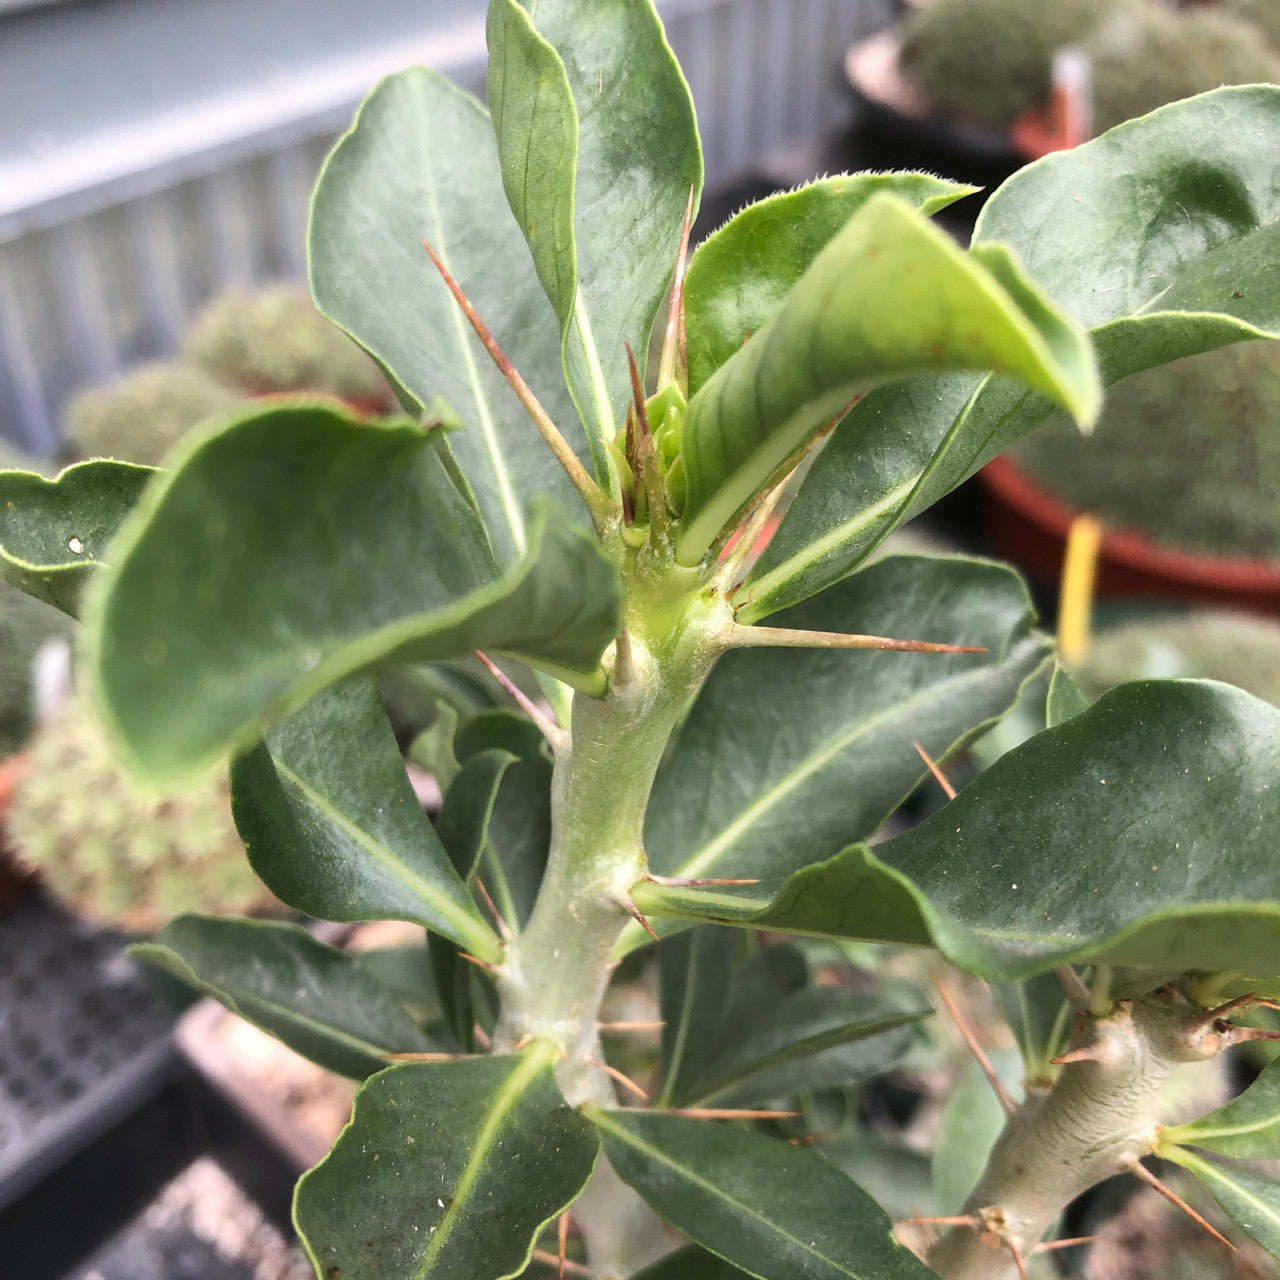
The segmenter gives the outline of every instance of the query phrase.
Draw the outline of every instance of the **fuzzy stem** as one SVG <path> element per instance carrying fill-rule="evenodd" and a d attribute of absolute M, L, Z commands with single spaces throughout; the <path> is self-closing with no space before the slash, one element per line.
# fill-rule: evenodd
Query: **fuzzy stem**
<path fill-rule="evenodd" d="M 1058 1215 L 1074 1197 L 1151 1153 L 1158 1130 L 1155 1109 L 1162 1086 L 1176 1066 L 1213 1056 L 1219 1049 L 1203 1036 L 1203 1016 L 1166 993 L 1158 992 L 1134 1001 L 1118 1001 L 1105 1017 L 1080 1014 L 1073 1029 L 1072 1051 L 1090 1056 L 1069 1061 L 1048 1093 L 1032 1093 L 1008 1122 L 964 1211 L 985 1222 L 986 1231 L 957 1226 L 931 1252 L 930 1263 L 945 1280 L 1012 1280 L 1019 1273 L 1011 1245 L 1026 1257 Z"/>

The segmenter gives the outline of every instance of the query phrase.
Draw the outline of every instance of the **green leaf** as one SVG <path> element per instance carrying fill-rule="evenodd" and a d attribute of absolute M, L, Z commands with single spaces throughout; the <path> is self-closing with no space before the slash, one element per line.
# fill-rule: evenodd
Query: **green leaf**
<path fill-rule="evenodd" d="M 1032 609 L 1017 575 L 992 564 L 922 557 L 888 557 L 840 587 L 786 614 L 780 622 L 801 629 L 878 634 L 988 647 L 988 654 L 949 655 L 814 650 L 739 650 L 721 658 L 682 727 L 657 777 L 646 824 L 646 852 L 656 872 L 677 877 L 776 877 L 834 853 L 852 840 L 868 838 L 926 773 L 913 742 L 939 760 L 1007 709 L 1046 656 L 1043 641 L 1032 633 Z"/>
<path fill-rule="evenodd" d="M 545 742 L 539 730 L 526 718 L 500 709 L 479 714 L 460 729 L 456 743 L 460 759 L 468 762 L 484 751 L 502 750 L 517 758 L 504 773 L 487 829 L 487 839 L 480 869 L 506 920 L 526 924 L 537 896 L 550 848 L 552 763 L 545 750 Z"/>
<path fill-rule="evenodd" d="M 1051 676 L 1046 704 L 1046 727 L 1051 728 L 1083 712 L 1089 706 L 1089 702 L 1072 677 L 1063 667 L 1055 663 Z"/>
<path fill-rule="evenodd" d="M 1275 1159 L 1280 1157 L 1280 1060 L 1271 1063 L 1244 1092 L 1230 1102 L 1191 1123 L 1163 1129 L 1160 1136 L 1161 1148 L 1170 1143 L 1177 1145 L 1190 1144 L 1227 1156 L 1254 1159 Z"/>
<path fill-rule="evenodd" d="M 1035 290 L 1006 251 L 990 247 L 983 255 L 966 254 L 906 201 L 883 192 L 868 199 L 816 258 L 763 329 L 721 366 L 689 402 L 682 429 L 680 451 L 688 487 L 676 547 L 682 564 L 697 564 L 737 513 L 824 424 L 843 411 L 854 397 L 882 383 L 941 369 L 999 369 L 1042 392 L 1088 425 L 1096 415 L 1101 397 L 1093 351 L 1085 335 Z"/>
<path fill-rule="evenodd" d="M 643 360 L 652 323 L 675 265 L 682 217 L 692 190 L 695 204 L 702 185 L 702 160 L 691 97 L 652 3 L 644 0 L 492 0 L 488 25 L 491 53 L 488 89 L 498 133 L 507 193 L 562 325 L 567 382 L 589 434 L 601 477 L 609 470 L 604 445 L 617 432 L 619 413 L 631 395 L 625 343 Z"/>
<path fill-rule="evenodd" d="M 461 313 L 420 242 L 427 239 L 555 422 L 567 422 L 574 411 L 562 383 L 557 327 L 503 193 L 497 150 L 488 115 L 475 99 L 439 75 L 416 67 L 383 80 L 360 108 L 351 130 L 339 141 L 322 170 L 312 202 L 308 249 L 311 286 L 318 308 L 360 342 L 390 374 L 406 407 L 416 415 L 429 415 L 438 396 L 454 408 L 464 425 L 450 439 L 481 512 L 500 562 L 504 566 L 531 546 L 528 494 L 551 493 L 575 519 L 584 518 L 577 494 Z"/>
<path fill-rule="evenodd" d="M 555 1047 L 540 1041 L 522 1055 L 440 1064 L 409 1063 L 392 1067 L 367 1082 L 357 1096 L 352 1119 L 325 1160 L 301 1178 L 295 1194 L 294 1221 L 318 1275 L 357 1280 L 503 1280 L 524 1270 L 541 1229 L 576 1198 L 592 1172 L 600 1145 L 591 1125 L 563 1101 L 554 1079 Z"/>
<path fill-rule="evenodd" d="M 794 994 L 765 1010 L 757 1026 L 736 1034 L 704 1068 L 677 1093 L 676 1105 L 749 1106 L 822 1088 L 848 1087 L 889 1069 L 908 1052 L 916 1036 L 907 1028 L 930 1016 L 930 1011 L 903 1011 L 880 998 L 833 987 L 813 986 Z"/>
<path fill-rule="evenodd" d="M 633 1186 L 662 1218 L 705 1248 L 762 1280 L 801 1275 L 811 1280 L 924 1280 L 934 1274 L 894 1240 L 892 1224 L 882 1210 L 840 1171 L 810 1151 L 745 1130 L 640 1111 L 602 1111 L 591 1106 L 587 1112 L 601 1130 L 607 1156 L 623 1180 Z"/>
<path fill-rule="evenodd" d="M 373 679 L 359 676 L 324 691 L 268 733 L 266 740 L 233 764 L 231 774 L 234 815 L 254 870 L 282 901 L 317 918 L 335 920 L 405 919 L 446 935 L 485 959 L 500 959 L 498 940 L 472 901 L 413 792 Z"/>
<path fill-rule="evenodd" d="M 634 1280 L 739 1280 L 747 1274 L 723 1260 L 693 1245 L 681 1249 L 635 1275 Z"/>
<path fill-rule="evenodd" d="M 130 947 L 131 954 L 166 971 L 207 994 L 320 1066 L 360 1080 L 386 1068 L 387 1053 L 431 1051 L 432 1045 L 381 984 L 353 958 L 318 941 L 296 924 L 182 915 L 150 941 Z"/>
<path fill-rule="evenodd" d="M 984 1170 L 991 1151 L 1005 1124 L 1006 1116 L 1000 1102 L 977 1062 L 970 1062 L 943 1109 L 937 1138 L 932 1155 L 932 1182 L 937 1213 L 944 1215 L 959 1214 Z M 1002 1081 L 1014 1091 L 1022 1084 L 1020 1057 L 1004 1051 L 991 1057 Z"/>
<path fill-rule="evenodd" d="M 1173 1158 L 1197 1178 L 1234 1222 L 1269 1253 L 1280 1259 L 1280 1183 L 1271 1178 L 1236 1168 L 1211 1163 L 1184 1151 L 1172 1153 Z"/>
<path fill-rule="evenodd" d="M 732 930 L 705 925 L 666 940 L 658 950 L 662 1033 L 662 1089 L 657 1104 L 667 1106 L 681 1093 L 685 1079 L 696 1074 L 700 1065 L 712 1057 L 721 1034 L 725 1013 L 725 993 L 731 989 L 733 958 L 742 941 Z"/>
<path fill-rule="evenodd" d="M 765 326 L 817 255 L 866 201 L 879 192 L 892 192 L 928 216 L 978 189 L 919 173 L 849 173 L 821 179 L 792 191 L 775 194 L 746 207 L 706 240 L 691 255 L 685 289 L 689 391 L 691 395 L 755 333 Z"/>
<path fill-rule="evenodd" d="M 553 507 L 537 506 L 524 558 L 499 575 L 470 502 L 458 488 L 444 436 L 403 423 L 363 423 L 328 406 L 301 404 L 255 410 L 187 448 L 127 521 L 93 599 L 87 661 L 102 706 L 139 771 L 159 781 L 192 772 L 257 739 L 264 727 L 333 681 L 364 669 L 455 656 L 479 647 L 527 658 L 585 688 L 600 688 L 599 656 L 618 628 L 619 576 L 592 536 L 571 525 Z"/>
<path fill-rule="evenodd" d="M 1070 1017 L 1070 1008 L 1057 974 L 1045 974 L 1007 984 L 997 983 L 991 988 L 998 1007 L 1018 1042 L 1027 1078 L 1041 1082 L 1051 1082 L 1055 1075 L 1050 1061 L 1066 1049 Z"/>
<path fill-rule="evenodd" d="M 1280 910 L 1274 872 L 1274 832 L 1280 828 L 1280 711 L 1230 686 L 1194 681 L 1146 681 L 1117 686 L 1086 712 L 1005 754 L 937 814 L 873 850 L 860 845 L 797 873 L 783 885 L 717 893 L 637 885 L 632 895 L 642 910 L 785 931 L 937 947 L 956 966 L 994 982 L 1047 972 L 1060 963 L 1098 962 L 1160 970 L 1231 970 L 1259 991 L 1280 989 Z"/>
<path fill-rule="evenodd" d="M 81 591 L 102 564 L 108 545 L 126 516 L 135 506 L 146 483 L 156 472 L 152 468 L 110 460 L 97 460 L 73 464 L 51 480 L 30 471 L 0 471 L 0 579 L 74 617 L 78 616 Z"/>
<path fill-rule="evenodd" d="M 480 751 L 463 765 L 445 795 L 435 825 L 436 833 L 454 868 L 463 881 L 469 883 L 475 874 L 485 845 L 488 829 L 503 776 L 518 757 L 502 749 Z"/>
<path fill-rule="evenodd" d="M 1027 271 L 1061 307 L 1092 332 L 1105 386 L 1140 370 L 1249 338 L 1280 335 L 1280 194 L 1269 159 L 1280 146 L 1280 90 L 1270 86 L 1229 87 L 1169 106 L 1068 152 L 1058 152 L 1015 174 L 987 202 L 975 232 L 975 243 L 1007 243 L 1020 255 Z M 822 589 L 852 571 L 894 527 L 922 511 L 1024 435 L 1060 414 L 1053 402 L 1004 378 L 953 374 L 885 387 L 871 392 L 841 423 L 808 474 L 777 533 L 748 578 L 738 619 L 751 622 Z M 1052 210 L 1054 235 L 1044 235 L 1046 210 Z"/>

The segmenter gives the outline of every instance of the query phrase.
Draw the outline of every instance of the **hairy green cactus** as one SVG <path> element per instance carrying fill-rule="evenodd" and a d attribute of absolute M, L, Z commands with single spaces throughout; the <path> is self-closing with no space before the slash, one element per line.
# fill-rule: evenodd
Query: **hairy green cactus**
<path fill-rule="evenodd" d="M 1185 360 L 1126 379 L 1111 389 L 1101 420 L 1088 439 L 1067 423 L 1054 424 L 1017 445 L 1014 455 L 1027 474 L 1076 509 L 1092 512 L 1112 526 L 1138 529 L 1157 544 L 1201 552 L 1280 560 L 1280 511 L 1275 496 L 1280 490 L 1280 347 L 1267 343 L 1247 343 Z"/>
<path fill-rule="evenodd" d="M 69 637 L 73 624 L 66 615 L 4 583 L 0 583 L 0 757 L 19 749 L 31 733 L 33 705 L 32 663 L 38 650 L 47 640 Z"/>
<path fill-rule="evenodd" d="M 392 408 L 391 391 L 375 363 L 335 326 L 319 314 L 306 294 L 289 285 L 277 285 L 252 294 L 229 293 L 213 300 L 197 318 L 182 345 L 183 356 L 222 382 L 250 394 L 295 391 L 325 392 L 366 409 Z"/>
<path fill-rule="evenodd" d="M 1168 11 L 1155 5 L 1123 11 L 1097 29 L 1087 45 L 1093 68 L 1093 124 L 1095 134 L 1174 101 L 1223 85 L 1268 82 L 1280 78 L 1280 63 L 1263 42 L 1256 27 L 1226 12 L 1205 10 Z"/>
<path fill-rule="evenodd" d="M 178 362 L 144 365 L 110 388 L 88 390 L 75 398 L 68 407 L 64 425 L 69 448 L 79 457 L 109 457 L 147 465 L 157 465 L 187 431 L 203 420 L 242 404 L 245 398 L 200 369 Z"/>
<path fill-rule="evenodd" d="M 274 901 L 249 868 L 231 813 L 226 777 L 177 793 L 158 796 L 142 793 L 117 761 L 110 746 L 85 709 L 73 700 L 56 719 L 39 729 L 31 741 L 27 765 L 16 784 L 5 828 L 15 856 L 40 875 L 52 893 L 79 912 L 134 933 L 152 933 L 175 915 L 186 911 L 236 915 L 270 908 Z"/>
<path fill-rule="evenodd" d="M 1213 679 L 1233 684 L 1280 707 L 1280 626 L 1271 621 L 1234 613 L 1204 611 L 1182 616 L 1132 621 L 1099 633 L 1084 660 L 1072 668 L 1072 676 L 1091 699 L 1126 680 L 1169 677 Z"/>
<path fill-rule="evenodd" d="M 1280 5 L 1274 0 L 1230 0 L 1223 8 L 1227 14 L 1251 24 L 1273 49 L 1280 50 Z"/>
<path fill-rule="evenodd" d="M 1129 6 L 1134 0 L 1058 0 L 1050 4 L 1036 4 L 1023 0 L 940 0 L 915 12 L 903 26 L 900 68 L 933 102 L 991 125 L 1004 125 L 1045 98 L 1050 85 L 1053 54 L 1062 47 L 1082 42 L 1108 16 Z"/>

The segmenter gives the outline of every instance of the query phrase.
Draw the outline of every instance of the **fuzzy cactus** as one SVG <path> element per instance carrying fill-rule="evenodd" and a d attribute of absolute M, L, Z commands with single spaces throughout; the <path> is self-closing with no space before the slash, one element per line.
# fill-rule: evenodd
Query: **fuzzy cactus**
<path fill-rule="evenodd" d="M 1059 48 L 1083 42 L 1098 25 L 1119 9 L 1127 9 L 1138 0 L 1057 0 L 1051 4 L 1032 3 L 1028 0 L 939 0 L 914 12 L 903 25 L 900 66 L 905 75 L 934 103 L 984 123 L 1001 127 L 1043 100 L 1049 91 L 1053 56 Z"/>
<path fill-rule="evenodd" d="M 1148 678 L 1204 678 L 1229 682 L 1276 706 L 1280 706 L 1280 626 L 1269 620 L 1225 612 L 1204 611 L 1182 616 L 1132 621 L 1099 633 L 1084 660 L 1072 669 L 1072 676 L 1091 699 L 1125 680 Z"/>
<path fill-rule="evenodd" d="M 1075 509 L 1094 513 L 1110 526 L 1136 529 L 1158 545 L 1206 553 L 1280 561 L 1280 511 L 1275 496 L 1280 490 L 1280 343 L 1244 343 L 1126 378 L 1110 390 L 1101 420 L 1089 438 L 1061 421 L 1031 435 L 1015 448 L 1013 455 L 1030 477 Z"/>
<path fill-rule="evenodd" d="M 1280 63 L 1255 26 L 1228 12 L 1196 9 L 1176 12 L 1150 5 L 1121 11 L 1096 30 L 1087 45 L 1092 61 L 1094 133 L 1098 133 L 1166 104 L 1222 85 L 1269 82 L 1280 78 Z"/>
<path fill-rule="evenodd" d="M 64 423 L 69 450 L 80 458 L 109 457 L 147 465 L 157 465 L 184 434 L 201 421 L 244 404 L 244 397 L 198 368 L 179 362 L 144 365 L 111 387 L 83 392 L 69 404 Z"/>
<path fill-rule="evenodd" d="M 318 313 L 305 293 L 289 285 L 277 285 L 252 294 L 227 294 L 213 300 L 197 318 L 182 345 L 183 357 L 205 370 L 212 377 L 247 394 L 305 391 L 327 393 L 369 410 L 389 409 L 394 404 L 387 382 L 373 361 L 346 335 Z"/>
<path fill-rule="evenodd" d="M 6 824 L 9 843 L 18 860 L 40 875 L 51 892 L 78 912 L 133 933 L 151 933 L 181 911 L 239 914 L 269 909 L 274 901 L 251 871 L 232 819 L 227 781 L 225 776 L 180 793 L 155 796 L 140 791 L 120 765 L 106 739 L 84 708 L 72 699 L 58 717 L 39 729 L 30 743 L 26 766 L 16 782 Z"/>
<path fill-rule="evenodd" d="M 30 734 L 33 722 L 32 665 L 38 650 L 49 640 L 69 637 L 73 624 L 66 615 L 4 583 L 0 583 L 0 757 L 20 748 Z"/>

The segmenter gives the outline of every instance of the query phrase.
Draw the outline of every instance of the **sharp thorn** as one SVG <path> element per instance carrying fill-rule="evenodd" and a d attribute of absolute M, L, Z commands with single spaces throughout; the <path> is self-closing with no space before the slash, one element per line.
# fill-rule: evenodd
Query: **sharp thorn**
<path fill-rule="evenodd" d="M 512 933 L 480 878 L 476 876 L 473 881 L 487 908 L 494 919 L 500 935 L 504 941 L 510 941 Z"/>
<path fill-rule="evenodd" d="M 1051 1065 L 1061 1066 L 1079 1062 L 1100 1061 L 1102 1053 L 1098 1045 L 1087 1045 L 1057 1056 L 1049 1061 Z"/>
<path fill-rule="evenodd" d="M 715 584 L 718 588 L 726 591 L 732 588 L 748 563 L 790 481 L 789 475 L 778 484 L 764 493 L 754 510 L 726 544 L 721 556 L 721 564 L 716 573 Z"/>
<path fill-rule="evenodd" d="M 932 977 L 933 984 L 966 1045 L 985 1076 L 1006 1115 L 1011 1116 L 1017 1111 L 1017 1105 L 996 1072 L 989 1058 L 979 1043 L 975 1034 L 964 1018 L 939 977 L 935 973 Z"/>
<path fill-rule="evenodd" d="M 478 1024 L 473 1025 L 473 1035 L 477 1043 L 487 1052 L 492 1048 L 492 1041 L 490 1037 L 484 1029 Z"/>
<path fill-rule="evenodd" d="M 1074 1011 L 1079 1011 L 1088 1007 L 1090 996 L 1089 988 L 1072 966 L 1064 964 L 1056 967 L 1054 971 Z"/>
<path fill-rule="evenodd" d="M 563 1276 L 591 1277 L 595 1274 L 589 1266 L 570 1260 L 565 1260 Z M 558 1256 L 542 1250 L 532 1249 L 530 1259 L 550 1267 L 558 1267 L 559 1261 Z"/>
<path fill-rule="evenodd" d="M 656 941 L 662 941 L 648 920 L 636 905 L 629 895 L 624 892 L 619 892 L 614 899 L 621 908 L 629 915 Z"/>
<path fill-rule="evenodd" d="M 977 646 L 965 646 L 864 635 L 733 624 L 724 633 L 727 647 L 766 647 L 823 648 L 840 650 L 936 653 L 986 653 L 988 649 Z"/>
<path fill-rule="evenodd" d="M 1014 1241 L 1005 1237 L 1003 1243 L 1013 1258 L 1020 1280 L 1028 1280 L 1027 1272 L 1024 1259 L 1018 1247 Z"/>
<path fill-rule="evenodd" d="M 497 368 L 514 392 L 594 515 L 598 517 L 608 516 L 605 506 L 612 508 L 612 503 L 587 472 L 532 391 L 498 344 L 495 338 L 444 264 L 427 241 L 421 242 L 448 289 Z"/>
<path fill-rule="evenodd" d="M 1172 1203 L 1212 1236 L 1235 1253 L 1235 1246 L 1202 1216 L 1167 1186 L 1136 1159 L 1132 1159 L 1127 1166 L 1132 1173 Z"/>
<path fill-rule="evenodd" d="M 677 376 L 683 366 L 680 359 L 684 338 L 684 289 L 695 192 L 691 184 L 683 221 L 679 246 L 671 290 L 671 300 L 659 367 L 658 384 L 660 388 Z"/>
<path fill-rule="evenodd" d="M 498 682 L 543 735 L 555 752 L 564 746 L 567 735 L 555 719 L 524 694 L 488 656 L 479 650 L 474 650 L 474 655 Z"/>
<path fill-rule="evenodd" d="M 389 1053 L 380 1055 L 386 1060 L 395 1061 L 437 1063 L 459 1061 L 473 1058 L 478 1055 L 459 1053 L 442 1053 L 406 1052 L 404 1053 Z"/>
<path fill-rule="evenodd" d="M 894 1219 L 894 1225 L 946 1226 L 966 1226 L 976 1230 L 980 1229 L 983 1225 L 982 1220 L 977 1215 L 955 1215 L 951 1216 L 917 1216 Z"/>
<path fill-rule="evenodd" d="M 567 1239 L 569 1222 L 569 1217 L 567 1212 L 560 1214 L 557 1226 L 557 1239 L 558 1243 L 557 1254 L 557 1268 L 558 1280 L 564 1280 L 566 1268 Z"/>
<path fill-rule="evenodd" d="M 531 1042 L 533 1037 L 529 1032 L 520 1037 L 512 1047 L 511 1051 L 514 1055 L 520 1052 Z"/>
<path fill-rule="evenodd" d="M 647 873 L 642 877 L 644 881 L 667 887 L 694 888 L 698 887 L 759 884 L 759 878 L 694 878 L 668 877 Z"/>
<path fill-rule="evenodd" d="M 665 1021 L 658 1020 L 654 1021 L 623 1021 L 597 1022 L 597 1030 L 606 1033 L 658 1030 L 663 1029 L 666 1025 Z"/>
<path fill-rule="evenodd" d="M 623 1073 L 600 1059 L 589 1058 L 585 1060 L 591 1065 L 598 1067 L 616 1081 L 632 1092 L 644 1102 L 648 1102 L 650 1098 L 647 1092 Z"/>
<path fill-rule="evenodd" d="M 913 742 L 913 746 L 930 772 L 949 800 L 955 799 L 957 792 L 936 763 L 919 742 Z"/>
<path fill-rule="evenodd" d="M 1207 1026 L 1218 1020 L 1226 1017 L 1233 1012 L 1255 1006 L 1260 1003 L 1259 998 L 1253 993 L 1248 993 L 1206 1011 L 1201 1015 L 1202 1023 Z"/>
<path fill-rule="evenodd" d="M 459 950 L 458 955 L 465 960 L 492 975 L 496 972 L 496 966 L 469 953 Z"/>
<path fill-rule="evenodd" d="M 1051 1252 L 1077 1246 L 1082 1246 L 1096 1242 L 1101 1237 L 1097 1236 L 1084 1236 L 1056 1240 L 1049 1242 L 1041 1242 L 1034 1246 L 1031 1253 L 1042 1253 Z"/>

